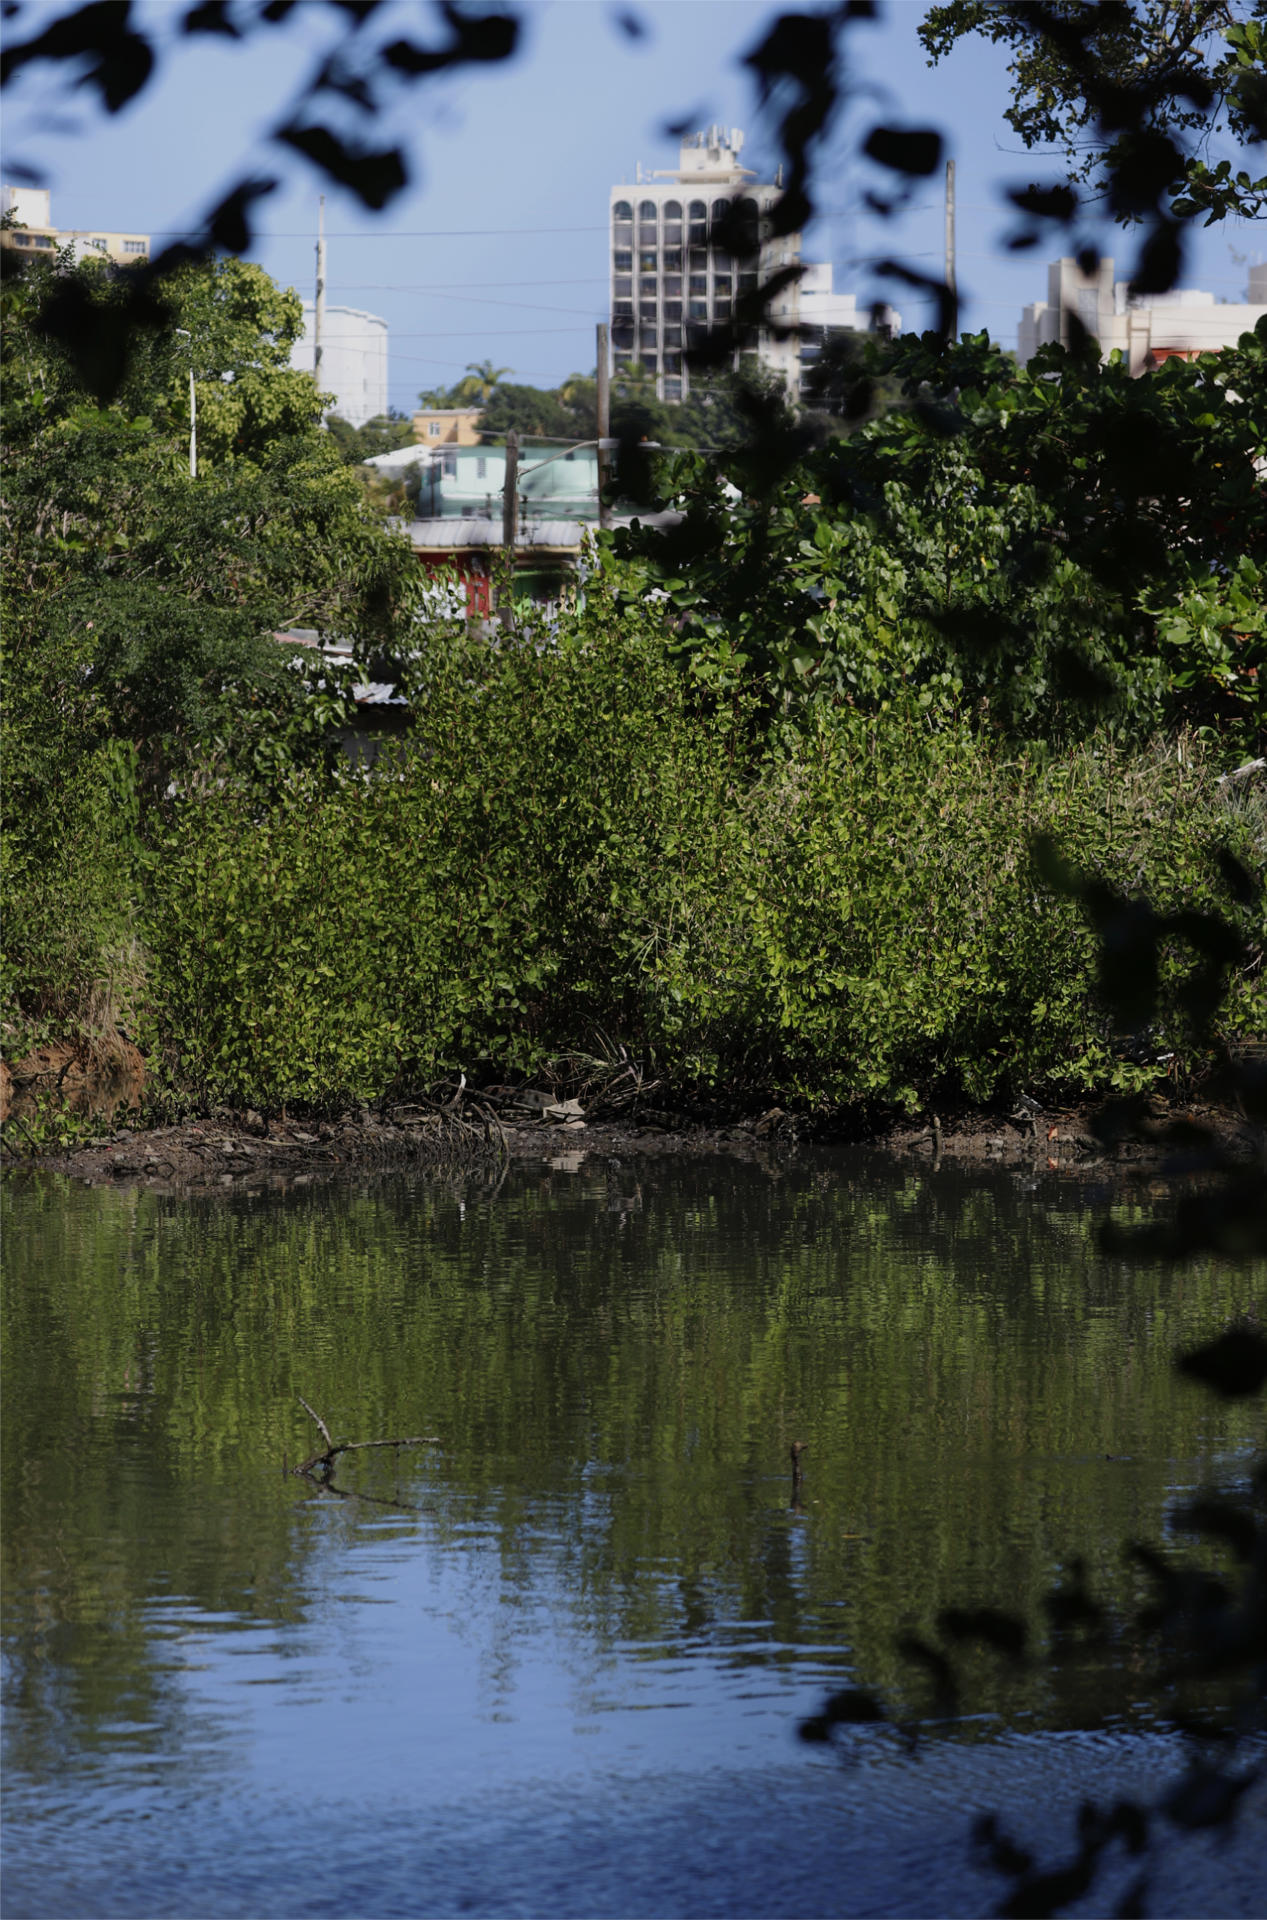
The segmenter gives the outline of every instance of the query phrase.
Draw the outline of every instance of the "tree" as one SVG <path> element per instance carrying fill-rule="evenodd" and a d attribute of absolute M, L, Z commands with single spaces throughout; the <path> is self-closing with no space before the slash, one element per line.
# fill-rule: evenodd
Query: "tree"
<path fill-rule="evenodd" d="M 681 650 L 697 672 L 724 685 L 752 675 L 782 683 L 787 694 L 882 709 L 903 690 L 915 690 L 931 719 L 969 705 L 1014 734 L 1053 737 L 1106 717 L 1136 735 L 1174 723 L 1227 730 L 1234 744 L 1252 745 L 1266 719 L 1267 625 L 1261 613 L 1267 556 L 1258 465 L 1267 450 L 1267 324 L 1215 360 L 1173 361 L 1145 380 L 1132 379 L 1120 358 L 1103 367 L 1093 349 L 1073 355 L 1052 347 L 1022 370 L 982 334 L 947 351 L 935 335 L 866 350 L 840 400 L 862 420 L 878 382 L 898 390 L 899 402 L 849 435 L 802 451 L 791 471 L 770 474 L 744 445 L 721 458 L 664 460 L 655 503 L 683 511 L 680 525 L 617 533 L 612 550 L 631 569 L 625 589 L 636 596 L 657 585 L 679 608 Z"/>
<path fill-rule="evenodd" d="M 485 403 L 512 369 L 507 367 L 497 368 L 486 358 L 482 363 L 468 365 L 467 375 L 454 390 L 459 397 L 458 404 Z"/>
<path fill-rule="evenodd" d="M 378 454 L 398 450 L 415 444 L 411 418 L 391 408 L 386 414 L 375 417 L 358 429 L 337 415 L 327 416 L 326 428 L 345 461 L 350 464 L 363 463 Z"/>
<path fill-rule="evenodd" d="M 6 277 L 3 290 L 5 385 L 13 399 L 4 414 L 5 577 L 10 599 L 9 667 L 20 675 L 68 620 L 78 636 L 95 710 L 106 726 L 135 741 L 155 773 L 193 750 L 210 725 L 208 697 L 230 712 L 257 685 L 273 696 L 283 685 L 272 630 L 299 623 L 376 640 L 388 633 L 411 570 L 406 547 L 376 524 L 333 439 L 318 428 L 320 400 L 310 378 L 287 365 L 299 304 L 258 269 L 232 260 L 185 269 L 168 282 L 170 299 L 134 354 L 117 403 L 97 408 L 78 381 L 75 364 L 44 326 L 49 306 L 73 280 L 91 307 L 110 315 L 119 283 L 94 264 L 75 269 L 67 259 L 54 268 L 38 263 Z M 232 379 L 199 381 L 199 475 L 187 472 L 188 368 L 191 349 L 198 369 L 219 364 Z M 188 632 L 190 647 L 161 644 L 164 621 L 174 635 Z M 143 661 L 136 649 L 148 633 L 155 642 Z"/>
<path fill-rule="evenodd" d="M 1178 6 L 1171 0 L 1057 0 L 1044 7 L 1027 0 L 948 0 L 929 9 L 918 32 L 934 66 L 973 35 L 1007 46 L 1012 54 L 1013 95 L 1005 116 L 1028 148 L 1055 146 L 1063 150 L 1069 173 L 1068 194 L 1088 186 L 1123 223 L 1137 219 L 1161 187 L 1178 215 L 1205 214 L 1207 223 L 1231 215 L 1254 216 L 1267 209 L 1267 179 L 1233 172 L 1230 158 L 1209 166 L 1209 143 L 1224 134 L 1243 147 L 1267 137 L 1265 1 L 1193 0 Z"/>
<path fill-rule="evenodd" d="M 480 427 L 490 436 L 503 436 L 513 429 L 522 436 L 576 440 L 595 437 L 594 416 L 579 415 L 564 400 L 558 390 L 546 390 L 504 381 L 492 389 L 480 415 Z"/>

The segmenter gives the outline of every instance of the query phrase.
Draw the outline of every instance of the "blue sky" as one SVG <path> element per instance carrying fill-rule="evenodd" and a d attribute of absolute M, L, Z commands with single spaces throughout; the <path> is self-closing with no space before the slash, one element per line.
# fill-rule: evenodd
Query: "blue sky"
<path fill-rule="evenodd" d="M 345 193 L 328 195 L 329 299 L 385 315 L 390 325 L 391 402 L 408 409 L 421 388 L 453 382 L 469 363 L 487 359 L 538 385 L 593 366 L 595 321 L 606 317 L 606 216 L 609 185 L 677 161 L 665 123 L 717 121 L 747 129 L 746 163 L 767 170 L 771 162 L 741 59 L 775 9 L 751 0 L 628 0 L 528 0 L 522 51 L 513 62 L 410 89 L 386 122 L 410 147 L 413 182 L 381 216 L 369 216 Z M 138 8 L 168 48 L 159 78 L 132 108 L 107 121 L 84 94 L 55 89 L 52 68 L 31 66 L 6 96 L 5 153 L 44 170 L 58 225 L 179 232 L 245 168 L 279 165 L 260 138 L 333 32 L 339 16 L 320 0 L 306 0 L 293 25 L 242 45 L 177 33 L 186 0 L 142 0 Z M 959 274 L 963 322 L 1013 346 L 1021 305 L 1044 296 L 1046 249 L 1009 256 L 999 243 L 1010 225 L 1001 189 L 1054 174 L 1054 161 L 1025 154 L 1002 118 L 1007 99 L 1006 55 L 991 47 L 967 47 L 931 71 L 915 36 L 925 0 L 886 0 L 879 22 L 858 25 L 850 35 L 852 98 L 817 180 L 823 213 L 806 236 L 805 258 L 833 262 L 837 286 L 867 299 L 894 291 L 876 281 L 868 263 L 895 251 L 928 272 L 941 270 L 943 223 L 940 178 L 918 191 L 902 219 L 882 224 L 860 206 L 869 171 L 848 156 L 874 120 L 938 125 L 957 164 Z M 266 204 L 255 257 L 282 282 L 312 293 L 317 183 L 301 162 L 282 159 L 287 187 Z M 1199 232 L 1186 282 L 1242 299 L 1247 265 L 1267 256 L 1262 223 Z M 393 0 L 402 28 L 436 38 L 430 7 Z M 930 317 L 917 298 L 896 295 L 906 326 L 923 327 Z M 5 31 L 24 33 L 57 7 L 29 5 Z M 634 12 L 646 31 L 634 41 L 618 25 L 620 12 Z M 1110 231 L 1104 247 L 1125 262 L 1130 241 Z"/>

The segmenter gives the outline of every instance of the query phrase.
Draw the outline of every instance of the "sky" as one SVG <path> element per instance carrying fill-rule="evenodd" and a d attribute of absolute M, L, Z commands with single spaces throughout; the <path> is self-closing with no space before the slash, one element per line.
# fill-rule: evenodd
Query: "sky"
<path fill-rule="evenodd" d="M 327 190 L 328 301 L 379 313 L 389 322 L 390 404 L 407 412 L 423 390 L 452 385 L 469 365 L 489 360 L 518 380 L 548 386 L 595 365 L 595 323 L 606 318 L 608 189 L 644 168 L 674 168 L 678 143 L 666 126 L 717 122 L 746 130 L 744 161 L 769 179 L 776 159 L 741 60 L 776 9 L 749 0 L 526 0 L 521 50 L 512 61 L 422 83 L 405 92 L 382 121 L 410 152 L 411 184 L 378 216 L 341 190 Z M 179 33 L 188 0 L 136 0 L 163 49 L 158 76 L 134 104 L 110 119 L 47 64 L 28 66 L 6 93 L 4 158 L 38 169 L 51 189 L 55 225 L 148 231 L 155 240 L 185 231 L 243 171 L 283 170 L 285 188 L 261 206 L 261 233 L 251 254 L 278 280 L 312 297 L 318 182 L 304 162 L 266 143 L 266 132 L 342 19 L 325 0 L 304 0 L 289 24 L 241 43 Z M 961 324 L 1014 347 L 1021 306 L 1045 296 L 1045 262 L 1059 247 L 1009 254 L 1001 243 L 1011 227 L 1003 189 L 1059 176 L 1055 158 L 1026 153 L 1004 119 L 1008 81 L 1005 51 L 972 43 L 932 70 L 915 35 L 927 0 L 886 0 L 878 21 L 850 29 L 849 101 L 817 171 L 819 215 L 804 236 L 803 259 L 832 263 L 837 289 L 896 301 L 908 329 L 931 324 L 928 303 L 875 278 L 874 261 L 893 253 L 934 274 L 943 264 L 944 210 L 940 175 L 916 190 L 902 216 L 882 223 L 861 204 L 866 186 L 887 184 L 853 155 L 871 124 L 938 126 L 955 161 Z M 1248 266 L 1267 257 L 1264 223 L 1198 230 L 1185 283 L 1243 300 Z M 390 0 L 401 30 L 434 42 L 442 38 L 428 0 Z M 65 7 L 28 0 L 4 32 L 21 38 Z M 1126 266 L 1130 238 L 1107 228 L 1102 247 Z"/>

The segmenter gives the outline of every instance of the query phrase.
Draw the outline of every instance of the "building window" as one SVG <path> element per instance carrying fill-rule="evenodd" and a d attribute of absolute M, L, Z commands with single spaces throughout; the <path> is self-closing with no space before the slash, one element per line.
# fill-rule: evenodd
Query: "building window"
<path fill-rule="evenodd" d="M 622 200 L 615 203 L 613 207 L 613 220 L 618 223 L 630 223 L 633 219 L 633 209 L 631 203 Z"/>
<path fill-rule="evenodd" d="M 657 252 L 653 249 L 639 251 L 639 271 L 644 273 L 656 274 L 658 266 L 658 259 Z"/>
<path fill-rule="evenodd" d="M 654 225 L 658 216 L 658 210 L 655 202 L 651 200 L 643 200 L 639 206 L 639 222 L 649 222 Z"/>
<path fill-rule="evenodd" d="M 663 357 L 665 370 L 674 373 L 681 373 L 681 351 L 666 350 Z"/>
<path fill-rule="evenodd" d="M 703 299 L 691 299 L 688 306 L 688 315 L 690 320 L 707 322 L 708 314 L 707 301 Z"/>
<path fill-rule="evenodd" d="M 427 429 L 428 437 L 439 438 L 441 433 L 441 422 L 435 420 L 427 422 Z"/>
<path fill-rule="evenodd" d="M 613 324 L 612 331 L 612 343 L 614 349 L 632 349 L 634 336 L 634 329 L 631 321 L 618 321 Z"/>
<path fill-rule="evenodd" d="M 683 262 L 682 250 L 678 248 L 666 248 L 663 257 L 663 267 L 667 273 L 681 274 Z"/>
<path fill-rule="evenodd" d="M 654 325 L 657 315 L 656 301 L 653 299 L 641 301 L 639 305 L 639 318 L 642 325 Z"/>
<path fill-rule="evenodd" d="M 665 277 L 663 284 L 663 290 L 666 298 L 680 298 L 683 290 L 681 274 L 670 274 Z"/>
<path fill-rule="evenodd" d="M 683 338 L 682 325 L 672 325 L 666 323 L 663 333 L 663 342 L 666 347 L 681 347 Z"/>
<path fill-rule="evenodd" d="M 714 298 L 714 319 L 716 324 L 728 324 L 731 317 L 731 303 L 729 298 Z"/>
<path fill-rule="evenodd" d="M 481 455 L 476 459 L 476 478 L 486 478 L 487 464 L 486 456 Z"/>
<path fill-rule="evenodd" d="M 649 321 L 645 320 L 640 324 L 640 346 L 645 347 L 655 347 L 657 335 L 654 319 Z"/>
<path fill-rule="evenodd" d="M 683 229 L 681 221 L 675 222 L 666 222 L 663 231 L 663 237 L 665 246 L 680 247 L 683 237 Z"/>
<path fill-rule="evenodd" d="M 632 249 L 624 248 L 619 248 L 614 251 L 613 262 L 614 272 L 632 272 L 633 259 Z"/>
<path fill-rule="evenodd" d="M 664 397 L 666 401 L 678 402 L 682 399 L 682 383 L 680 378 L 666 378 L 664 382 Z"/>
<path fill-rule="evenodd" d="M 754 270 L 740 271 L 738 278 L 738 291 L 741 296 L 753 293 L 757 290 L 758 282 L 758 273 Z"/>
<path fill-rule="evenodd" d="M 682 304 L 680 299 L 665 299 L 663 307 L 663 314 L 666 322 L 680 322 L 682 318 Z"/>
<path fill-rule="evenodd" d="M 143 240 L 124 239 L 123 244 L 123 253 L 133 255 L 143 255 L 147 253 L 147 242 Z"/>
<path fill-rule="evenodd" d="M 701 201 L 691 201 L 689 208 L 689 238 L 692 245 L 707 242 L 707 205 Z"/>
<path fill-rule="evenodd" d="M 707 268 L 709 255 L 706 248 L 692 248 L 689 257 L 689 265 L 691 273 L 704 273 Z"/>
<path fill-rule="evenodd" d="M 665 220 L 682 220 L 682 204 L 674 200 L 669 200 L 664 205 L 663 212 Z"/>
<path fill-rule="evenodd" d="M 627 319 L 632 321 L 633 315 L 633 304 L 631 298 L 620 297 L 613 301 L 613 320 Z"/>
<path fill-rule="evenodd" d="M 616 367 L 628 367 L 632 362 L 632 354 L 626 350 L 621 350 L 614 353 L 614 363 Z"/>
<path fill-rule="evenodd" d="M 55 245 L 52 237 L 45 235 L 34 235 L 32 244 L 40 248 L 51 248 Z"/>
<path fill-rule="evenodd" d="M 729 297 L 732 291 L 732 285 L 730 273 L 721 274 L 715 274 L 713 284 L 715 295 Z"/>
<path fill-rule="evenodd" d="M 30 236 L 22 231 L 14 234 L 15 243 L 20 246 L 26 246 L 31 244 Z"/>
<path fill-rule="evenodd" d="M 614 279 L 614 295 L 618 298 L 627 300 L 632 297 L 633 285 L 631 277 L 625 276 Z"/>
<path fill-rule="evenodd" d="M 707 292 L 707 279 L 705 274 L 693 274 L 689 277 L 689 293 L 694 296 L 704 296 Z"/>
<path fill-rule="evenodd" d="M 655 373 L 658 368 L 658 357 L 655 351 L 643 352 L 640 356 L 641 363 L 648 371 Z"/>

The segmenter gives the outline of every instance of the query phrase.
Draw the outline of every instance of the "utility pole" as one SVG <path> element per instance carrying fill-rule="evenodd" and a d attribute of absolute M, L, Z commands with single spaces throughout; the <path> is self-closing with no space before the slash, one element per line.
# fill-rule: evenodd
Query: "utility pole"
<path fill-rule="evenodd" d="M 191 479 L 197 478 L 196 414 L 196 393 L 193 360 L 192 334 L 189 329 L 177 328 L 174 332 L 190 339 L 189 393 L 190 409 L 190 435 L 189 470 Z"/>
<path fill-rule="evenodd" d="M 610 438 L 609 331 L 607 323 L 599 323 L 596 330 L 597 338 L 596 380 L 597 396 L 597 475 L 599 496 L 598 521 L 600 528 L 609 527 L 611 518 L 610 507 L 603 496 L 608 477 L 606 443 Z"/>
<path fill-rule="evenodd" d="M 945 281 L 948 297 L 948 336 L 952 344 L 958 337 L 958 307 L 956 274 L 955 215 L 955 160 L 949 159 L 946 163 L 945 186 Z"/>
<path fill-rule="evenodd" d="M 518 530 L 518 496 L 519 440 L 517 432 L 513 429 L 507 433 L 505 448 L 505 476 L 503 498 L 503 557 L 506 576 L 502 587 L 501 618 L 508 629 L 513 619 L 513 583 Z"/>
<path fill-rule="evenodd" d="M 316 278 L 313 346 L 313 362 L 314 382 L 320 393 L 322 385 L 323 338 L 325 327 L 326 283 L 326 261 L 324 219 L 324 195 L 320 195 L 319 200 L 318 234 L 316 246 Z"/>

